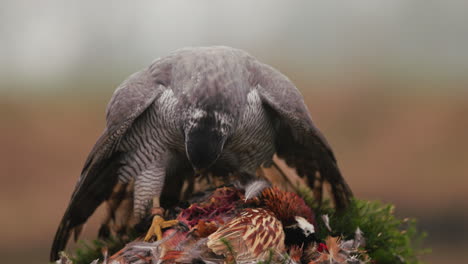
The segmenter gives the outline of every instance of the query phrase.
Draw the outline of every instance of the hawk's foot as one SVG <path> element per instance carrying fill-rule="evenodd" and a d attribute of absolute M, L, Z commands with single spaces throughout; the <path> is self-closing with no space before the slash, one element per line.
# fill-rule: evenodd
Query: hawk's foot
<path fill-rule="evenodd" d="M 161 240 L 162 238 L 162 229 L 165 228 L 171 227 L 179 224 L 179 220 L 170 220 L 166 221 L 160 214 L 154 214 L 151 226 L 148 230 L 144 240 L 146 241 L 150 241 L 153 237 L 156 237 L 156 240 Z"/>

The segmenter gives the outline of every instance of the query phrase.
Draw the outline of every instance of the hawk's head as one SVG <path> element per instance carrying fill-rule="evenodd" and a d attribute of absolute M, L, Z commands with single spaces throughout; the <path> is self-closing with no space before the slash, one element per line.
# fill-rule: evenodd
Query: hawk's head
<path fill-rule="evenodd" d="M 184 129 L 185 137 L 185 144 L 187 157 L 191 163 L 196 173 L 199 174 L 210 168 L 217 160 L 223 151 L 224 145 L 233 127 L 233 119 L 229 114 L 216 111 L 208 111 L 201 109 L 196 109 L 189 112 L 186 125 Z"/>

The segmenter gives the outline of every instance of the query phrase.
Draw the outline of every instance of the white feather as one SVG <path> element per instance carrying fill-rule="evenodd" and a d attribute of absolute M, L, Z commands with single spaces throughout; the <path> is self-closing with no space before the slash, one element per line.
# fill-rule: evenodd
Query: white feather
<path fill-rule="evenodd" d="M 264 180 L 255 180 L 247 185 L 245 188 L 245 200 L 247 200 L 251 199 L 260 195 L 263 190 L 270 187 L 271 185 L 270 183 Z"/>
<path fill-rule="evenodd" d="M 331 233 L 332 231 L 332 230 L 329 224 L 329 218 L 327 214 L 323 215 L 322 216 L 322 220 L 323 220 L 326 227 Z"/>
<path fill-rule="evenodd" d="M 302 229 L 305 236 L 308 236 L 316 232 L 314 227 L 309 221 L 302 217 L 298 216 L 296 216 L 295 219 L 297 221 L 299 228 L 301 228 Z"/>

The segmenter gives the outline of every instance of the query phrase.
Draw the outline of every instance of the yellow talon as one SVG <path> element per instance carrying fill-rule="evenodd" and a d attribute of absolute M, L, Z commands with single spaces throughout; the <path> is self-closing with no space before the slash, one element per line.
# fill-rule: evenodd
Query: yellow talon
<path fill-rule="evenodd" d="M 162 235 L 161 224 L 164 220 L 161 216 L 157 215 L 156 214 L 153 218 L 152 223 L 146 235 L 144 240 L 147 241 L 148 241 L 154 236 L 156 236 L 158 241 L 159 240 L 162 239 Z"/>
<path fill-rule="evenodd" d="M 179 222 L 178 220 L 168 220 L 161 223 L 161 228 L 166 228 L 174 226 L 180 223 Z"/>
<path fill-rule="evenodd" d="M 179 220 L 171 220 L 165 221 L 163 217 L 160 215 L 164 214 L 164 210 L 160 205 L 159 197 L 155 196 L 154 198 L 153 196 L 153 206 L 152 211 L 151 211 L 154 216 L 152 222 L 152 223 L 144 239 L 147 243 L 152 237 L 156 236 L 157 240 L 161 240 L 162 238 L 162 229 L 170 227 L 179 224 Z"/>
<path fill-rule="evenodd" d="M 156 236 L 157 240 L 161 240 L 162 238 L 162 230 L 163 228 L 167 228 L 178 224 L 180 222 L 177 220 L 170 220 L 166 221 L 159 215 L 154 215 L 152 223 L 146 235 L 144 240 L 149 242 L 152 237 Z"/>

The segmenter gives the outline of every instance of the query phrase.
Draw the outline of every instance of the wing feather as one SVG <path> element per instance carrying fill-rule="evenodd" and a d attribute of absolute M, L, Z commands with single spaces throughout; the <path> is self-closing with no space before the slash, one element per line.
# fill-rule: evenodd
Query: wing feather
<path fill-rule="evenodd" d="M 156 99 L 161 93 L 168 81 L 170 71 L 168 58 L 155 62 L 148 68 L 134 74 L 117 88 L 107 108 L 107 127 L 92 149 L 86 160 L 79 179 L 76 185 L 67 209 L 62 219 L 54 239 L 50 256 L 51 261 L 58 259 L 58 253 L 64 249 L 74 229 L 80 227 L 104 200 L 109 197 L 117 181 L 117 170 L 120 166 L 121 154 L 116 149 L 121 139 L 132 124 Z"/>
<path fill-rule="evenodd" d="M 321 182 L 325 180 L 330 183 L 335 204 L 338 209 L 343 209 L 348 205 L 352 196 L 351 190 L 342 175 L 337 165 L 335 156 L 328 142 L 312 121 L 311 117 L 301 94 L 290 80 L 278 71 L 273 68 L 254 59 L 248 62 L 251 85 L 258 90 L 264 106 L 267 111 L 271 114 L 276 123 L 276 140 L 275 145 L 278 157 L 285 160 L 288 165 L 296 169 L 299 176 L 303 177 L 307 177 L 309 184 L 315 192 L 319 194 L 319 202 L 321 202 L 321 194 L 322 190 Z M 320 185 L 318 189 L 316 187 L 316 183 Z"/>

